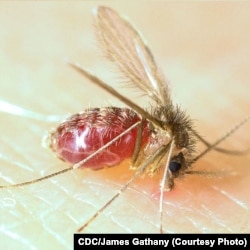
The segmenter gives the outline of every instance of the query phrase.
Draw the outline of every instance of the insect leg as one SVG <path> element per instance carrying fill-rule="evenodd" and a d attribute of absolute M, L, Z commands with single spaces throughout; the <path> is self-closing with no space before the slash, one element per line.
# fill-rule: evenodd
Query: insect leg
<path fill-rule="evenodd" d="M 87 157 L 81 161 L 68 168 L 62 170 L 43 177 L 29 181 L 21 183 L 10 185 L 1 185 L 0 188 L 7 188 L 24 186 L 33 184 L 44 180 L 49 179 L 53 177 L 78 168 L 83 168 L 85 163 L 98 154 L 107 148 L 111 145 L 116 141 L 133 129 L 141 123 L 141 121 L 138 121 L 113 139 L 97 150 L 92 154 Z"/>
<path fill-rule="evenodd" d="M 237 124 L 223 136 L 216 141 L 216 142 L 212 144 L 208 144 L 207 146 L 209 146 L 205 150 L 192 160 L 192 163 L 196 162 L 199 159 L 210 151 L 217 148 L 216 147 L 216 146 L 226 139 L 232 134 L 235 132 L 242 126 L 247 122 L 250 120 L 250 116 L 247 117 L 239 123 Z M 231 152 L 233 154 L 232 152 L 238 152 L 239 155 L 240 151 L 230 151 L 224 150 L 224 152 L 229 153 Z M 246 150 L 241 153 L 245 152 L 245 153 L 249 152 L 249 149 Z"/>
<path fill-rule="evenodd" d="M 207 150 L 209 151 L 213 149 L 214 150 L 222 153 L 234 155 L 243 155 L 249 152 L 249 149 L 243 150 L 244 151 L 231 150 L 225 149 L 217 146 L 221 141 L 217 144 L 215 145 L 208 142 L 194 130 L 192 130 L 192 132 L 203 144 L 207 146 Z M 243 120 L 238 124 L 230 131 L 228 132 L 222 140 L 224 140 L 237 130 L 247 122 L 250 120 L 250 116 L 249 116 Z"/>
<path fill-rule="evenodd" d="M 134 153 L 133 151 L 132 159 L 131 161 L 132 165 L 136 163 L 136 161 L 138 158 L 140 152 L 142 140 L 142 136 L 143 130 L 142 122 L 138 125 L 137 136 L 135 146 Z"/>
<path fill-rule="evenodd" d="M 160 199 L 159 204 L 160 222 L 160 233 L 163 233 L 163 227 L 162 223 L 163 219 L 163 196 L 165 189 L 167 183 L 168 186 L 168 190 L 166 191 L 171 191 L 172 187 L 173 189 L 174 184 L 172 176 L 171 171 L 169 171 L 169 166 L 173 150 L 174 144 L 174 139 L 172 139 L 170 143 L 167 145 L 170 145 L 167 159 L 164 170 L 163 177 L 160 183 Z"/>
<path fill-rule="evenodd" d="M 106 91 L 114 96 L 127 105 L 133 109 L 138 113 L 144 117 L 149 120 L 156 126 L 161 127 L 160 123 L 149 113 L 147 111 L 140 107 L 138 105 L 119 93 L 113 88 L 96 76 L 89 71 L 79 66 L 80 65 L 70 63 L 70 66 L 90 80 L 95 84 L 102 88 Z"/>
<path fill-rule="evenodd" d="M 76 231 L 79 232 L 80 232 L 84 230 L 90 223 L 94 221 L 94 219 L 98 216 L 112 203 L 126 190 L 135 179 L 143 173 L 149 164 L 150 164 L 157 158 L 161 155 L 166 153 L 168 151 L 169 147 L 165 145 L 164 145 L 160 147 L 153 153 L 153 154 L 148 157 L 136 172 L 117 192 L 96 212 L 95 213 L 87 222 Z"/>

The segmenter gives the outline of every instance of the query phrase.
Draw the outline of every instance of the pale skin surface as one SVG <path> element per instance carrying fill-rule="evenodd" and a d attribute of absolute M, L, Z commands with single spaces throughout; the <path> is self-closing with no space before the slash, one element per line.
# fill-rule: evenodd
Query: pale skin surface
<path fill-rule="evenodd" d="M 171 83 L 173 100 L 189 113 L 194 120 L 196 129 L 209 141 L 213 142 L 233 126 L 249 114 L 249 53 L 250 35 L 248 29 L 250 22 L 249 15 L 250 3 L 206 3 L 184 4 L 155 3 L 132 5 L 109 3 L 108 5 L 129 18 L 147 40 L 161 67 Z M 1 32 L 0 45 L 0 99 L 43 114 L 55 114 L 76 113 L 87 107 L 100 107 L 112 104 L 122 106 L 118 101 L 90 83 L 71 69 L 64 61 L 65 57 L 71 61 L 78 62 L 112 84 L 121 79 L 112 73 L 115 69 L 104 63 L 105 59 L 101 58 L 94 39 L 92 23 L 92 9 L 100 4 L 99 2 L 83 3 L 34 3 L 0 2 L 0 22 L 4 28 Z M 55 249 L 72 249 L 73 233 L 127 181 L 134 172 L 128 171 L 129 161 L 118 168 L 96 171 L 76 170 L 43 182 L 22 188 L 0 190 L 1 218 L 0 242 L 4 249 L 44 249 L 49 247 Z M 250 233 L 250 197 L 248 193 L 250 180 L 249 155 L 233 156 L 210 152 L 193 166 L 195 170 L 222 171 L 229 176 L 221 178 L 208 178 L 197 176 L 189 176 L 176 182 L 175 190 L 165 194 L 164 207 L 164 229 L 166 233 Z M 1 173 L 1 185 L 31 180 L 67 168 L 67 164 L 54 157 L 49 151 L 41 147 L 41 139 L 45 132 L 58 124 L 32 120 L 21 117 L 0 113 L 1 121 L 0 147 Z M 159 177 L 139 179 L 93 223 L 86 229 L 85 233 L 159 233 L 158 199 L 159 195 Z M 249 132 L 250 124 L 247 124 L 220 146 L 232 149 L 243 150 L 250 146 Z M 137 103 L 137 94 L 122 87 L 121 92 L 135 97 Z M 147 103 L 142 98 L 141 102 L 145 107 Z"/>

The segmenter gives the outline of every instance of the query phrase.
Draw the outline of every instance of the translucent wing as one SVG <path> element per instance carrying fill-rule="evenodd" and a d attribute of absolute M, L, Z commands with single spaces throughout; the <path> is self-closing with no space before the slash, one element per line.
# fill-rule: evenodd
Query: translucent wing
<path fill-rule="evenodd" d="M 153 99 L 157 103 L 164 106 L 171 103 L 169 91 L 167 83 L 156 64 L 153 56 L 151 52 L 140 36 L 138 32 L 134 29 L 130 23 L 118 15 L 116 12 L 109 8 L 105 7 L 98 7 L 95 14 L 96 16 L 96 22 L 97 34 L 103 49 L 110 60 L 115 62 L 126 78 L 130 80 L 132 86 L 138 88 Z"/>

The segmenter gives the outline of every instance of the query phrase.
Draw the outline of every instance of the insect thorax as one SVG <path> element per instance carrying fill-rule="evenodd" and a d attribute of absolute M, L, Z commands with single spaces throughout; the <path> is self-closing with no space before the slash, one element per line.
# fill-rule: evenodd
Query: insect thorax
<path fill-rule="evenodd" d="M 165 107 L 161 106 L 156 108 L 152 111 L 152 116 L 156 118 L 161 126 L 156 126 L 152 123 L 149 125 L 151 126 L 150 130 L 151 132 L 149 141 L 147 145 L 143 151 L 144 156 L 149 156 L 155 153 L 162 146 L 167 148 L 172 140 L 174 140 L 174 147 L 171 154 L 170 163 L 169 167 L 172 174 L 176 177 L 185 172 L 186 168 L 189 167 L 192 160 L 192 155 L 194 151 L 195 143 L 192 127 L 192 122 L 190 118 L 177 106 L 170 105 Z M 147 174 L 152 175 L 160 169 L 166 164 L 166 159 L 168 155 L 169 151 L 166 150 L 166 154 L 155 158 L 157 159 L 149 165 L 146 171 Z"/>
<path fill-rule="evenodd" d="M 158 120 L 161 125 L 161 129 L 167 133 L 171 139 L 173 138 L 175 142 L 176 149 L 180 150 L 185 148 L 191 153 L 193 152 L 194 148 L 195 140 L 194 142 L 193 136 L 192 121 L 189 116 L 188 116 L 181 110 L 179 106 L 175 106 L 171 104 L 172 105 L 166 106 L 160 106 L 156 108 L 152 111 L 152 115 Z M 157 132 L 160 134 L 164 134 L 162 131 L 161 133 Z"/>

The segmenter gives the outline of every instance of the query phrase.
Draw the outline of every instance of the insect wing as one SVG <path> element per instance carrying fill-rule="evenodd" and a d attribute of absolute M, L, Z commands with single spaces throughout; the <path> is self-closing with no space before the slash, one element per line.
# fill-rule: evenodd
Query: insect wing
<path fill-rule="evenodd" d="M 125 77 L 130 82 L 132 86 L 143 91 L 147 95 L 152 98 L 155 102 L 161 105 L 167 105 L 171 103 L 168 85 L 162 74 L 156 64 L 153 56 L 150 50 L 144 42 L 138 32 L 134 29 L 130 23 L 121 17 L 114 11 L 106 7 L 98 7 L 95 14 L 96 18 L 95 22 L 98 38 L 107 57 L 117 65 Z"/>

